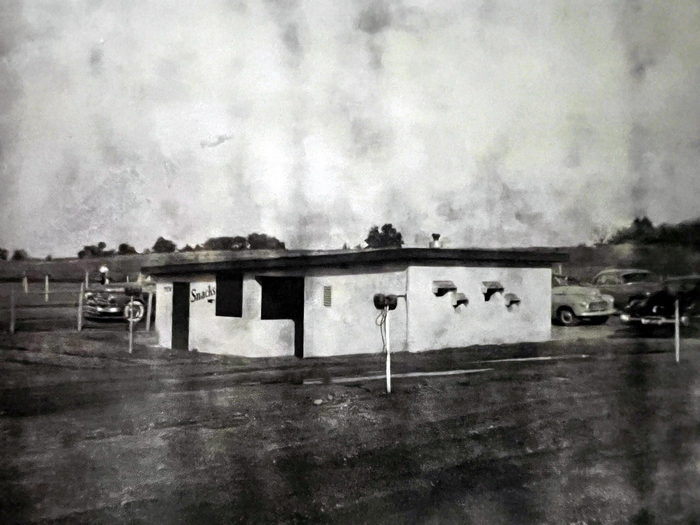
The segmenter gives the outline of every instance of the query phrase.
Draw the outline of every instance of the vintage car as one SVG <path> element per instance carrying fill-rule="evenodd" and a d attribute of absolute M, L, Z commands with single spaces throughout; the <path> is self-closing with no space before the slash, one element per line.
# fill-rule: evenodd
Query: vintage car
<path fill-rule="evenodd" d="M 153 285 L 144 285 L 137 283 L 107 283 L 109 284 L 91 286 L 84 292 L 83 303 L 83 317 L 87 319 L 114 319 L 127 320 L 131 317 L 137 321 L 145 320 L 149 293 L 156 293 Z M 152 303 L 152 315 L 155 310 L 155 294 Z"/>
<path fill-rule="evenodd" d="M 676 301 L 678 301 L 679 317 L 679 324 L 684 327 L 697 326 L 700 315 L 700 274 L 670 278 L 663 283 L 662 289 L 645 297 L 631 301 L 622 312 L 620 316 L 621 322 L 629 326 L 644 327 L 648 328 L 662 326 L 670 327 L 675 324 Z"/>
<path fill-rule="evenodd" d="M 577 280 L 571 277 L 554 274 L 552 278 L 552 297 L 551 314 L 554 321 L 565 326 L 574 326 L 583 321 L 587 321 L 592 324 L 604 324 L 610 316 L 616 313 L 612 296 L 602 294 L 598 289 L 590 286 L 584 286 Z"/>
<path fill-rule="evenodd" d="M 630 301 L 642 298 L 660 290 L 662 286 L 660 277 L 654 273 L 647 270 L 639 269 L 608 269 L 597 274 L 593 279 L 591 283 L 603 293 L 613 296 L 616 308 L 621 309 L 625 307 Z"/>

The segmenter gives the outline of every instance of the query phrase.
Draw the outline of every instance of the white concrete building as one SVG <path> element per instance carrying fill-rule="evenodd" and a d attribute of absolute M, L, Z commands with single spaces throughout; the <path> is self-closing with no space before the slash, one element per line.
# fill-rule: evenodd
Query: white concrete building
<path fill-rule="evenodd" d="M 413 352 L 478 344 L 541 341 L 550 339 L 551 264 L 567 260 L 567 254 L 553 251 L 513 249 L 508 250 L 404 248 L 354 251 L 272 251 L 202 252 L 175 254 L 168 264 L 143 269 L 157 280 L 156 327 L 161 345 L 168 348 L 254 357 L 287 356 L 309 357 L 380 352 L 382 348 L 373 296 L 377 293 L 404 295 L 391 313 L 391 350 Z"/>

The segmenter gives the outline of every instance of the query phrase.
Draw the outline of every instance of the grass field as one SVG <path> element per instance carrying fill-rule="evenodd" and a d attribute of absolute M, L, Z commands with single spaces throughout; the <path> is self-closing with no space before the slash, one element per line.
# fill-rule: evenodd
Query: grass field
<path fill-rule="evenodd" d="M 395 372 L 477 368 L 485 371 L 462 376 L 396 378 L 392 395 L 385 395 L 383 382 L 361 379 L 345 384 L 332 384 L 332 379 L 381 373 L 382 356 L 255 360 L 151 349 L 152 338 L 141 339 L 133 356 L 126 353 L 124 334 L 89 331 L 80 335 L 67 333 L 0 335 L 0 490 L 4 496 L 0 516 L 3 523 L 497 523 L 697 523 L 700 517 L 700 340 L 685 341 L 680 365 L 675 364 L 667 339 L 644 339 L 619 330 L 596 339 L 462 349 L 394 356 Z M 507 361 L 536 357 L 550 360 Z"/>

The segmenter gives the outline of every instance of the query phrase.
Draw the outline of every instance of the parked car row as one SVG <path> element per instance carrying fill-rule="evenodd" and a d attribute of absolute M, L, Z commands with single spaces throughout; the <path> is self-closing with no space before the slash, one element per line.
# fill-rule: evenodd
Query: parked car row
<path fill-rule="evenodd" d="M 593 324 L 604 324 L 610 316 L 619 314 L 622 323 L 631 326 L 646 327 L 670 325 L 675 323 L 675 305 L 678 300 L 680 324 L 688 327 L 700 322 L 700 275 L 692 275 L 663 279 L 655 273 L 641 269 L 610 269 L 601 272 L 594 276 L 590 284 L 583 283 L 571 277 L 556 274 L 552 275 L 552 302 L 551 315 L 554 322 L 566 326 L 571 326 L 586 322 Z"/>

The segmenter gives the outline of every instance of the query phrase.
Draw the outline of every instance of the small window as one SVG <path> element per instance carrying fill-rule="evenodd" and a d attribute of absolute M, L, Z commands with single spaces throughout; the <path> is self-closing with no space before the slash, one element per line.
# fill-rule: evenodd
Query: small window
<path fill-rule="evenodd" d="M 452 295 L 452 304 L 456 311 L 460 306 L 467 306 L 469 301 L 464 293 L 453 292 Z"/>
<path fill-rule="evenodd" d="M 448 280 L 436 280 L 432 282 L 432 291 L 435 296 L 440 297 L 445 295 L 450 292 L 456 292 L 457 288 L 453 282 Z"/>
<path fill-rule="evenodd" d="M 331 307 L 332 303 L 332 287 L 330 286 L 324 286 L 323 289 L 323 303 L 324 307 Z"/>
<path fill-rule="evenodd" d="M 521 302 L 521 299 L 516 294 L 510 293 L 506 293 L 504 296 L 506 308 L 510 311 L 511 310 L 515 307 L 519 306 Z"/>
<path fill-rule="evenodd" d="M 489 301 L 495 293 L 503 293 L 504 289 L 503 285 L 497 281 L 483 281 L 482 284 L 482 292 L 486 301 Z"/>
<path fill-rule="evenodd" d="M 606 285 L 614 285 L 619 284 L 619 281 L 617 276 L 611 274 L 607 274 L 600 277 L 597 284 Z"/>
<path fill-rule="evenodd" d="M 224 272 L 216 274 L 216 316 L 231 317 L 242 317 L 242 289 L 243 279 L 241 274 Z"/>
<path fill-rule="evenodd" d="M 635 273 L 628 273 L 621 277 L 624 283 L 652 282 L 653 283 L 661 281 L 656 275 L 649 272 L 637 272 Z"/>

